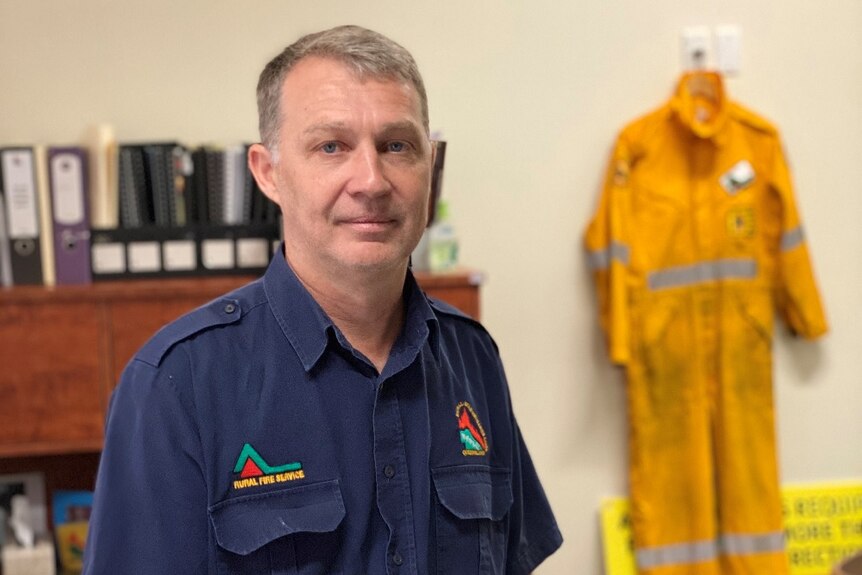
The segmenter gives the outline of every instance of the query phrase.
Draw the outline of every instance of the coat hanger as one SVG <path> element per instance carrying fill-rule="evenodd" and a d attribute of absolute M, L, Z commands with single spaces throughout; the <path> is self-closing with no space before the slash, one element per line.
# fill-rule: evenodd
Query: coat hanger
<path fill-rule="evenodd" d="M 719 100 L 718 85 L 718 81 L 716 73 L 703 71 L 695 71 L 690 74 L 686 81 L 686 87 L 690 95 L 694 99 L 701 98 L 707 100 L 712 103 L 717 104 Z"/>
<path fill-rule="evenodd" d="M 717 72 L 709 71 L 705 68 L 705 54 L 701 51 L 697 51 L 693 54 L 694 64 L 694 68 L 687 73 L 687 77 L 685 81 L 686 88 L 689 94 L 693 98 L 702 98 L 714 104 L 718 103 L 720 98 L 719 93 L 719 88 L 721 81 L 720 77 Z"/>

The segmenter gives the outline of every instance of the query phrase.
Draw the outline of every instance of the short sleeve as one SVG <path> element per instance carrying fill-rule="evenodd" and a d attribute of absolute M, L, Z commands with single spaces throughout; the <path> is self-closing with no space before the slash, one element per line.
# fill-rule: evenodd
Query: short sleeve
<path fill-rule="evenodd" d="M 517 423 L 513 422 L 515 438 L 513 444 L 513 472 L 512 476 L 513 502 L 510 517 L 509 549 L 507 571 L 508 575 L 521 575 L 531 573 L 536 567 L 561 546 L 563 539 Z"/>
<path fill-rule="evenodd" d="M 157 367 L 135 359 L 128 365 L 112 397 L 106 426 L 105 443 L 99 469 L 84 561 L 84 575 L 127 573 L 160 575 L 166 573 L 207 573 L 208 544 L 207 493 L 202 471 L 200 440 L 195 422 L 193 405 L 183 399 L 178 391 L 181 386 L 191 387 L 188 359 L 182 349 L 174 348 Z"/>

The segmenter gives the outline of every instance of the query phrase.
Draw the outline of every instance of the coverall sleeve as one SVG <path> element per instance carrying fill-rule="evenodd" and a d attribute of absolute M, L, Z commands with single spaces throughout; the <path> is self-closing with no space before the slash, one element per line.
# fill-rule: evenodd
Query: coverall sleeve
<path fill-rule="evenodd" d="M 827 322 L 819 294 L 802 224 L 794 195 L 790 174 L 785 160 L 780 141 L 776 138 L 773 154 L 773 161 L 771 186 L 780 199 L 781 205 L 781 236 L 779 250 L 779 290 L 776 298 L 779 312 L 794 333 L 812 340 L 828 331 Z"/>
<path fill-rule="evenodd" d="M 200 439 L 193 415 L 195 409 L 177 393 L 180 385 L 190 387 L 188 359 L 183 351 L 174 348 L 157 367 L 136 359 L 128 365 L 112 397 L 107 421 L 105 444 L 100 463 L 84 560 L 84 575 L 145 574 L 162 575 L 167 573 L 206 574 L 208 554 L 207 493 L 202 471 Z"/>
<path fill-rule="evenodd" d="M 606 173 L 598 208 L 587 228 L 585 242 L 589 266 L 592 272 L 597 291 L 601 327 L 605 332 L 610 360 L 614 363 L 622 365 L 629 361 L 629 312 L 626 281 L 630 258 L 630 245 L 626 227 L 629 175 L 631 164 L 631 155 L 629 147 L 622 136 L 616 142 Z"/>

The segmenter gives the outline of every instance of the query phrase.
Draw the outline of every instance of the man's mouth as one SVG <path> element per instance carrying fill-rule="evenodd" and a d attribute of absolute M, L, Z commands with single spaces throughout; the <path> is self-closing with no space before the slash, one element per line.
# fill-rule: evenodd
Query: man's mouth
<path fill-rule="evenodd" d="M 360 217 L 350 218 L 342 220 L 342 224 L 361 232 L 367 232 L 371 233 L 389 230 L 397 224 L 397 219 L 386 216 L 362 216 Z"/>

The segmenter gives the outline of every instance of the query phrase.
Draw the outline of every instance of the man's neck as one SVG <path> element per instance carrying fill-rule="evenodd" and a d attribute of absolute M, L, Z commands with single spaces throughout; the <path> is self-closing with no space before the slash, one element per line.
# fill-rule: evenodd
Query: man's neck
<path fill-rule="evenodd" d="M 365 275 L 355 274 L 352 281 L 345 281 L 345 277 L 327 278 L 294 270 L 300 281 L 354 348 L 364 354 L 376 368 L 378 373 L 382 372 L 392 347 L 400 332 L 404 321 L 403 288 L 406 269 L 406 263 L 403 270 L 393 270 L 384 274 L 376 272 Z"/>

